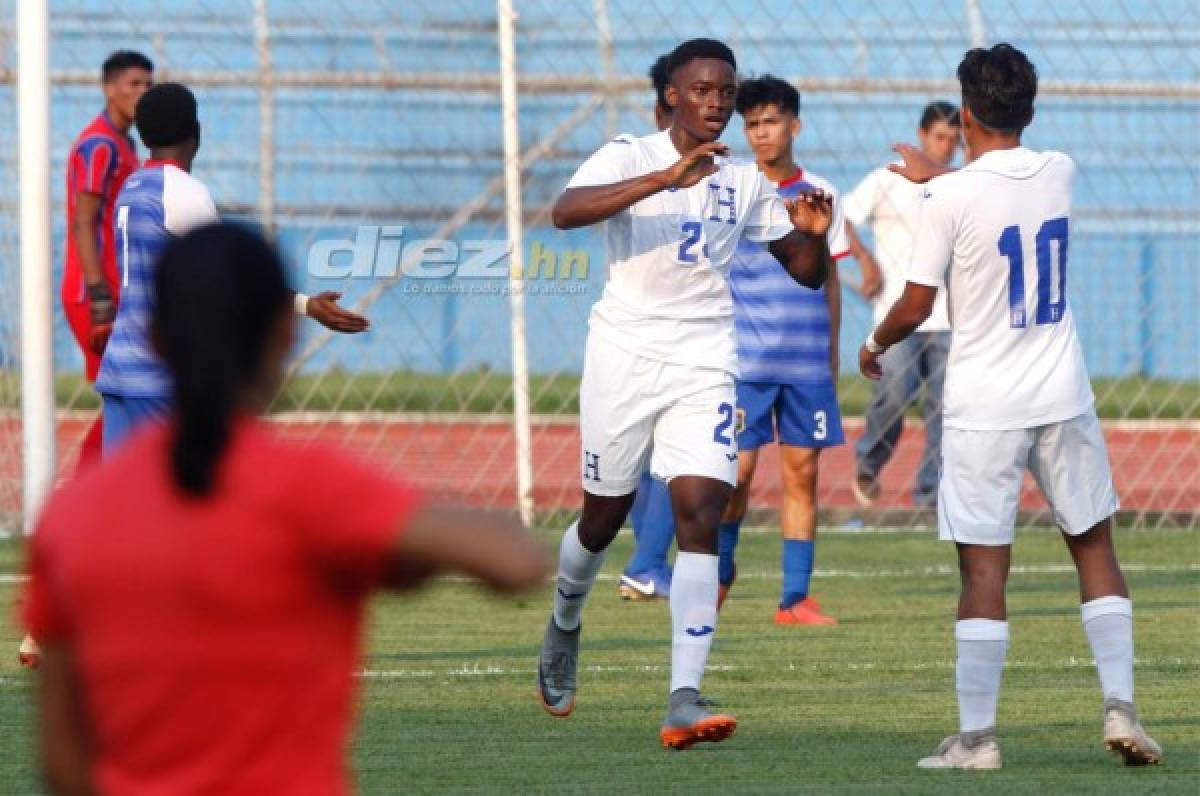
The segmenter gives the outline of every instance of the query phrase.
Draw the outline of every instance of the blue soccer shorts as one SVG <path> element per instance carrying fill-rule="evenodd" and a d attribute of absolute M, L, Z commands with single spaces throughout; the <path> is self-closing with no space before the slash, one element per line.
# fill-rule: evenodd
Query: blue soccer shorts
<path fill-rule="evenodd" d="M 844 443 L 844 435 L 835 386 L 831 383 L 811 385 L 737 381 L 736 385 L 738 424 L 738 446 L 740 450 L 756 449 L 776 440 L 785 445 L 814 449 L 837 446 Z"/>

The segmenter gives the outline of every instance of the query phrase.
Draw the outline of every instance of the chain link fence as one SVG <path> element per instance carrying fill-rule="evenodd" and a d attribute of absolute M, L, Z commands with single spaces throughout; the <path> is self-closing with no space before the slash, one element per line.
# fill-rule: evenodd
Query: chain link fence
<path fill-rule="evenodd" d="M 654 130 L 648 67 L 682 39 L 704 35 L 729 42 L 745 75 L 773 72 L 801 89 L 803 126 L 796 160 L 847 192 L 888 159 L 891 142 L 913 139 L 918 113 L 930 99 L 957 100 L 954 68 L 969 45 L 1008 40 L 1027 51 L 1042 75 L 1037 119 L 1026 137 L 1030 146 L 1068 151 L 1080 168 L 1071 245 L 1071 293 L 1129 524 L 1200 525 L 1200 277 L 1200 11 L 1188 0 L 1051 4 L 1022 0 L 805 3 L 753 0 L 716 3 L 675 0 L 520 0 L 515 24 L 524 215 L 525 304 L 532 436 L 533 501 L 541 519 L 579 505 L 577 406 L 587 312 L 602 290 L 606 265 L 599 230 L 556 232 L 549 223 L 548 208 L 578 163 L 618 131 L 642 135 Z M 331 337 L 310 323 L 304 329 L 293 376 L 274 408 L 280 424 L 299 437 L 340 441 L 371 454 L 441 497 L 477 505 L 516 507 L 513 354 L 508 290 L 496 5 L 489 0 L 382 2 L 270 2 L 143 0 L 112 4 L 60 0 L 50 4 L 54 269 L 61 272 L 64 242 L 64 160 L 75 136 L 103 107 L 98 66 L 112 49 L 137 48 L 156 61 L 156 79 L 185 81 L 198 95 L 204 135 L 194 174 L 207 183 L 223 214 L 261 224 L 284 248 L 303 291 L 336 290 L 371 317 L 373 330 L 356 337 Z M 882 495 L 869 512 L 854 503 L 854 441 L 861 433 L 871 388 L 854 371 L 854 353 L 871 326 L 871 307 L 848 286 L 842 310 L 840 395 L 850 443 L 823 457 L 820 492 L 827 523 L 931 523 L 930 513 L 912 509 L 909 495 L 923 436 L 915 410 L 881 479 Z M 21 517 L 15 126 L 3 126 L 0 137 L 0 515 L 14 529 Z M 60 472 L 67 475 L 98 404 L 55 300 Z M 0 0 L 0 104 L 14 116 L 14 0 Z M 778 470 L 766 453 L 751 505 L 767 512 L 779 505 Z M 736 117 L 724 140 L 749 155 Z M 1046 523 L 1030 490 L 1023 522 Z M 844 282 L 857 282 L 857 264 L 845 261 Z M 870 224 L 858 231 L 873 245 Z"/>

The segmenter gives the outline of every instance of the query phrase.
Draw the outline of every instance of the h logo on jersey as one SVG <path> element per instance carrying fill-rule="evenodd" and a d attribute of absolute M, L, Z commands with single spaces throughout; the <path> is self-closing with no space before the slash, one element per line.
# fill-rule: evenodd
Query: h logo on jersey
<path fill-rule="evenodd" d="M 735 188 L 724 186 L 727 198 L 721 199 L 722 186 L 717 183 L 709 183 L 709 188 L 712 193 L 714 205 L 712 214 L 709 218 L 710 221 L 717 222 L 722 221 L 723 210 L 728 210 L 728 218 L 724 219 L 729 225 L 736 225 L 737 221 L 736 215 Z"/>
<path fill-rule="evenodd" d="M 583 479 L 597 482 L 601 482 L 599 466 L 599 455 L 584 450 L 584 468 Z"/>

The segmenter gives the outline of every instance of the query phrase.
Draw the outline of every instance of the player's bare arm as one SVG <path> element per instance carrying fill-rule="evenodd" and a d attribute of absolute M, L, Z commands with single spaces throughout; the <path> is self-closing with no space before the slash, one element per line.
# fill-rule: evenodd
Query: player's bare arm
<path fill-rule="evenodd" d="M 903 164 L 888 164 L 888 170 L 916 183 L 924 183 L 936 177 L 956 171 L 956 169 L 939 163 L 916 147 L 902 143 L 898 143 L 891 148 L 902 157 Z"/>
<path fill-rule="evenodd" d="M 832 220 L 832 197 L 822 191 L 816 191 L 784 202 L 795 228 L 784 237 L 769 244 L 768 249 L 797 282 L 812 289 L 817 289 L 825 283 L 829 270 L 830 254 L 827 243 L 826 234 Z"/>
<path fill-rule="evenodd" d="M 313 296 L 309 297 L 306 304 L 306 315 L 332 331 L 350 334 L 361 332 L 369 328 L 370 322 L 366 317 L 343 308 L 337 304 L 342 295 L 339 291 L 325 291 Z"/>
<path fill-rule="evenodd" d="M 860 371 L 869 379 L 876 380 L 881 377 L 883 369 L 877 359 L 887 348 L 905 339 L 932 315 L 938 288 L 919 284 L 909 281 L 906 285 L 903 293 L 866 343 L 860 348 L 859 357 Z"/>
<path fill-rule="evenodd" d="M 857 288 L 858 292 L 866 299 L 873 299 L 881 293 L 884 285 L 882 271 L 872 252 L 861 240 L 850 222 L 846 221 L 844 226 L 850 254 L 859 264 L 862 274 L 861 284 Z"/>
<path fill-rule="evenodd" d="M 97 354 L 102 354 L 116 314 L 116 302 L 104 276 L 100 258 L 101 254 L 95 231 L 102 213 L 103 196 L 85 191 L 78 191 L 75 197 L 75 213 L 70 233 L 73 237 L 89 299 L 92 333 L 91 345 Z"/>
<path fill-rule="evenodd" d="M 669 188 L 682 189 L 694 186 L 702 179 L 719 171 L 713 157 L 728 154 L 728 147 L 720 142 L 708 142 L 698 146 L 683 156 L 672 167 L 608 185 L 570 187 L 558 198 L 552 211 L 552 220 L 555 227 L 564 230 L 584 227 L 604 221 L 640 201 Z"/>

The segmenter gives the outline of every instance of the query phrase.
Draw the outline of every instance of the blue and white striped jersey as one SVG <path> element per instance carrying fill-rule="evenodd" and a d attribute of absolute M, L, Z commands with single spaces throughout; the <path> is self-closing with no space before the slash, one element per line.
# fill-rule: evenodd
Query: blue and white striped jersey
<path fill-rule="evenodd" d="M 742 238 L 731 262 L 730 282 L 736 324 L 739 377 L 740 381 L 797 384 L 826 384 L 834 379 L 830 367 L 830 320 L 824 288 L 813 290 L 796 283 L 764 245 Z M 801 172 L 777 185 L 779 196 L 789 198 L 819 188 L 834 196 L 833 219 L 827 235 L 829 249 L 835 260 L 848 254 L 841 199 L 833 185 L 819 176 Z"/>
<path fill-rule="evenodd" d="M 215 206 L 205 185 L 171 161 L 151 160 L 128 178 L 116 199 L 114 217 L 116 259 L 121 285 L 119 306 L 112 333 L 103 356 L 96 384 L 98 392 L 128 397 L 169 397 L 170 381 L 164 365 L 151 347 L 150 324 L 153 311 L 153 293 L 157 260 L 171 236 L 178 236 L 192 228 L 218 219 Z"/>

